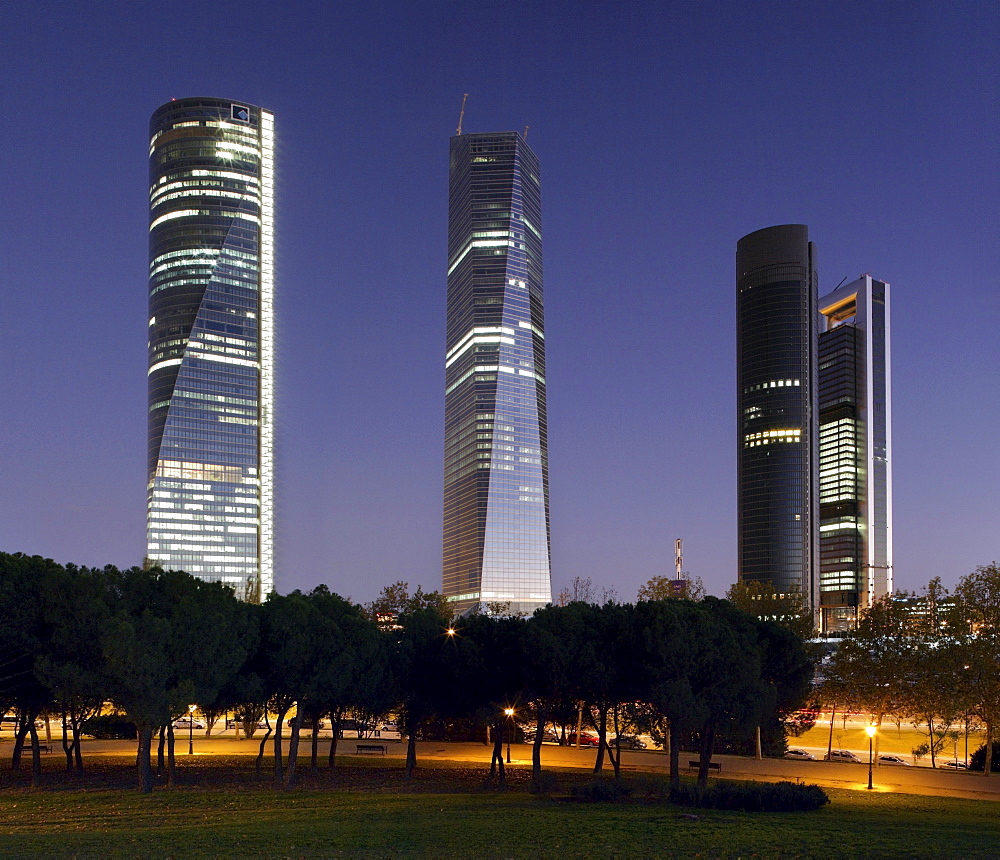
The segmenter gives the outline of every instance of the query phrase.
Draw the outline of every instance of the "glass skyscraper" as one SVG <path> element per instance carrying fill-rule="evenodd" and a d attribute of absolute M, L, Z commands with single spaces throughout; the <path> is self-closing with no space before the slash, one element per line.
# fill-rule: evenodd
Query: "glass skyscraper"
<path fill-rule="evenodd" d="M 814 248 L 805 225 L 782 225 L 756 231 L 739 240 L 737 248 L 738 520 L 738 574 L 740 581 L 768 581 L 779 594 L 800 592 L 814 610 L 818 603 L 818 581 L 817 388 L 817 358 L 816 354 L 818 283 Z"/>
<path fill-rule="evenodd" d="M 866 275 L 820 299 L 819 385 L 820 598 L 822 631 L 831 632 L 853 629 L 859 608 L 870 606 L 872 600 L 892 593 L 891 401 L 890 390 L 889 285 Z"/>
<path fill-rule="evenodd" d="M 181 569 L 201 578 L 230 584 L 241 599 L 260 601 L 274 588 L 274 457 L 274 122 L 273 113 L 243 102 L 210 98 L 172 99 L 151 116 L 149 157 L 150 199 L 149 252 L 147 562 L 166 568 Z"/>
<path fill-rule="evenodd" d="M 507 133 L 457 135 L 451 138 L 447 293 L 443 591 L 459 613 L 491 604 L 509 604 L 510 611 L 528 613 L 551 601 L 546 405 L 539 163 L 519 133 Z"/>

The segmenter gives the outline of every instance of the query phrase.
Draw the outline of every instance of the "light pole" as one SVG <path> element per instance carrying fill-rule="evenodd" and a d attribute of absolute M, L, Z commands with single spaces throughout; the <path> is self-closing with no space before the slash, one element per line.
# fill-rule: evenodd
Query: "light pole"
<path fill-rule="evenodd" d="M 193 724 L 194 720 L 193 716 L 196 706 L 195 704 L 189 704 L 189 755 L 193 755 Z"/>
<path fill-rule="evenodd" d="M 868 781 L 868 790 L 873 790 L 873 741 L 877 728 L 875 724 L 871 724 L 866 726 L 865 730 L 869 738 L 869 758 Z"/>
<path fill-rule="evenodd" d="M 510 764 L 511 762 L 510 736 L 512 729 L 514 710 L 513 708 L 507 707 L 504 712 L 506 714 L 508 723 L 507 730 L 507 740 L 506 763 Z"/>

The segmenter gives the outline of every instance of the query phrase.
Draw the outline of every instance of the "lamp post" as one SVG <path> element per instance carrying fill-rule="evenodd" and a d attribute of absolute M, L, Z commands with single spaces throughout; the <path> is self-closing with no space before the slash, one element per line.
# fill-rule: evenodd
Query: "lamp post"
<path fill-rule="evenodd" d="M 868 781 L 868 790 L 873 790 L 873 739 L 877 730 L 877 726 L 875 724 L 871 724 L 866 726 L 865 730 L 869 738 L 869 758 Z"/>
<path fill-rule="evenodd" d="M 195 704 L 189 704 L 189 755 L 193 755 L 193 724 L 194 720 L 193 716 L 196 706 Z"/>
<path fill-rule="evenodd" d="M 509 707 L 503 712 L 506 714 L 508 724 L 507 729 L 507 740 L 506 763 L 510 764 L 511 762 L 510 736 L 512 728 L 514 709 Z"/>

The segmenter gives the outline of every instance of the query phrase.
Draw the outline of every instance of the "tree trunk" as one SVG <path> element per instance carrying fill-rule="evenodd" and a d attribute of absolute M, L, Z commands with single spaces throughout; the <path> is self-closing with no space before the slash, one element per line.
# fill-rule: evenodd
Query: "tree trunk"
<path fill-rule="evenodd" d="M 599 705 L 598 710 L 598 721 L 597 728 L 599 736 L 598 750 L 593 771 L 596 774 L 602 772 L 604 759 L 605 750 L 607 746 L 606 739 L 606 721 L 607 711 Z M 579 732 L 577 736 L 578 746 L 580 742 Z"/>
<path fill-rule="evenodd" d="M 284 777 L 283 786 L 286 790 L 292 788 L 294 784 L 296 774 L 299 740 L 303 714 L 301 705 L 300 705 L 296 716 L 292 722 L 286 771 Z"/>
<path fill-rule="evenodd" d="M 258 754 L 255 761 L 255 773 L 259 776 L 262 771 L 262 764 L 267 742 L 271 734 L 271 729 L 269 725 L 268 726 L 264 736 L 260 741 Z"/>
<path fill-rule="evenodd" d="M 507 723 L 510 721 L 505 719 L 501 721 L 495 721 L 493 725 L 493 746 L 490 770 L 490 777 L 497 776 L 499 785 L 506 788 L 506 779 L 503 752 L 504 737 Z"/>
<path fill-rule="evenodd" d="M 34 725 L 34 715 L 32 715 L 29 725 L 29 732 L 31 740 L 32 757 L 31 784 L 32 788 L 37 788 L 41 775 L 41 764 L 39 742 L 37 731 Z"/>
<path fill-rule="evenodd" d="M 73 771 L 73 746 L 69 739 L 68 724 L 68 716 L 65 704 L 62 709 L 62 729 L 61 744 L 66 760 L 66 770 L 68 774 Z"/>
<path fill-rule="evenodd" d="M 547 710 L 543 707 L 539 707 L 538 716 L 536 723 L 536 729 L 532 747 L 532 791 L 536 793 L 541 792 L 541 749 L 545 727 L 547 714 Z"/>
<path fill-rule="evenodd" d="M 153 778 L 150 755 L 151 751 L 153 726 L 137 726 L 138 732 L 137 766 L 138 778 L 138 788 L 141 793 L 151 793 L 153 789 Z"/>
<path fill-rule="evenodd" d="M 674 720 L 671 720 L 669 724 L 669 762 L 670 782 L 671 790 L 677 791 L 680 785 L 679 774 L 680 732 Z"/>
<path fill-rule="evenodd" d="M 312 732 L 310 752 L 310 770 L 313 774 L 318 773 L 318 734 L 319 730 L 318 725 L 319 721 L 319 717 L 314 715 L 311 720 L 312 726 Z"/>
<path fill-rule="evenodd" d="M 991 719 L 985 719 L 985 726 L 986 730 L 984 766 L 984 776 L 988 777 L 991 775 L 992 755 L 992 748 L 993 724 Z"/>
<path fill-rule="evenodd" d="M 172 723 L 169 723 L 166 728 L 167 771 L 168 783 L 168 787 L 173 787 L 175 783 L 176 771 L 176 763 L 175 736 Z"/>
<path fill-rule="evenodd" d="M 405 780 L 408 781 L 412 778 L 413 772 L 417 765 L 415 744 L 416 724 L 407 720 L 407 751 L 404 775 Z"/>
<path fill-rule="evenodd" d="M 273 744 L 274 752 L 274 779 L 277 784 L 283 784 L 284 772 L 282 757 L 282 728 L 285 716 L 291 705 L 282 705 L 277 712 Z"/>
<path fill-rule="evenodd" d="M 12 771 L 20 771 L 21 760 L 24 744 L 28 731 L 27 723 L 19 721 L 12 754 Z"/>
<path fill-rule="evenodd" d="M 928 724 L 929 742 L 929 748 L 932 768 L 936 768 L 935 741 L 933 727 L 933 717 L 928 717 L 927 726 Z"/>
<path fill-rule="evenodd" d="M 611 761 L 616 779 L 620 779 L 620 762 L 621 750 L 619 737 L 620 727 L 618 716 L 618 711 L 617 706 L 613 710 L 612 715 L 616 737 L 615 746 L 614 750 L 605 742 L 607 749 L 609 760 Z"/>
<path fill-rule="evenodd" d="M 697 784 L 703 788 L 707 786 L 708 772 L 708 767 L 711 761 L 714 745 L 714 725 L 710 724 L 704 728 L 701 738 L 701 751 Z"/>
<path fill-rule="evenodd" d="M 157 761 L 157 776 L 162 777 L 166 767 L 165 763 L 166 727 L 161 725 L 158 732 Z"/>
<path fill-rule="evenodd" d="M 762 760 L 762 753 L 761 730 L 760 724 L 755 727 L 755 759 L 759 761 Z"/>
<path fill-rule="evenodd" d="M 328 756 L 328 768 L 334 768 L 336 763 L 336 757 L 339 738 L 340 733 L 341 719 L 340 713 L 331 711 L 331 744 Z"/>

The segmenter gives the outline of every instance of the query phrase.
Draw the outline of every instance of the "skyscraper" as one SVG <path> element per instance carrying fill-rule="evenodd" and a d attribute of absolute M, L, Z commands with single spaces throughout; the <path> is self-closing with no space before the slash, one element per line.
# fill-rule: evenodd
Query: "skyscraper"
<path fill-rule="evenodd" d="M 509 604 L 512 611 L 529 613 L 551 601 L 546 405 L 539 164 L 536 157 L 519 133 L 461 134 L 451 138 L 449 211 L 445 423 L 443 592 L 460 612 L 494 603 Z"/>
<path fill-rule="evenodd" d="M 819 432 L 820 584 L 821 628 L 824 632 L 852 629 L 859 609 L 868 606 L 872 600 L 892 593 L 891 408 L 889 314 L 889 285 L 866 275 L 820 299 L 821 329 L 818 340 L 819 372 Z"/>
<path fill-rule="evenodd" d="M 150 122 L 150 160 L 147 561 L 231 585 L 241 598 L 257 602 L 274 588 L 273 524 L 274 354 L 274 114 L 246 103 L 214 98 L 190 98 L 170 101 L 154 112 Z"/>
<path fill-rule="evenodd" d="M 800 592 L 814 609 L 818 603 L 818 534 L 816 341 L 818 280 L 814 247 L 805 225 L 782 225 L 759 230 L 740 239 L 737 248 L 738 521 L 738 574 L 740 581 L 770 582 L 778 593 Z"/>

